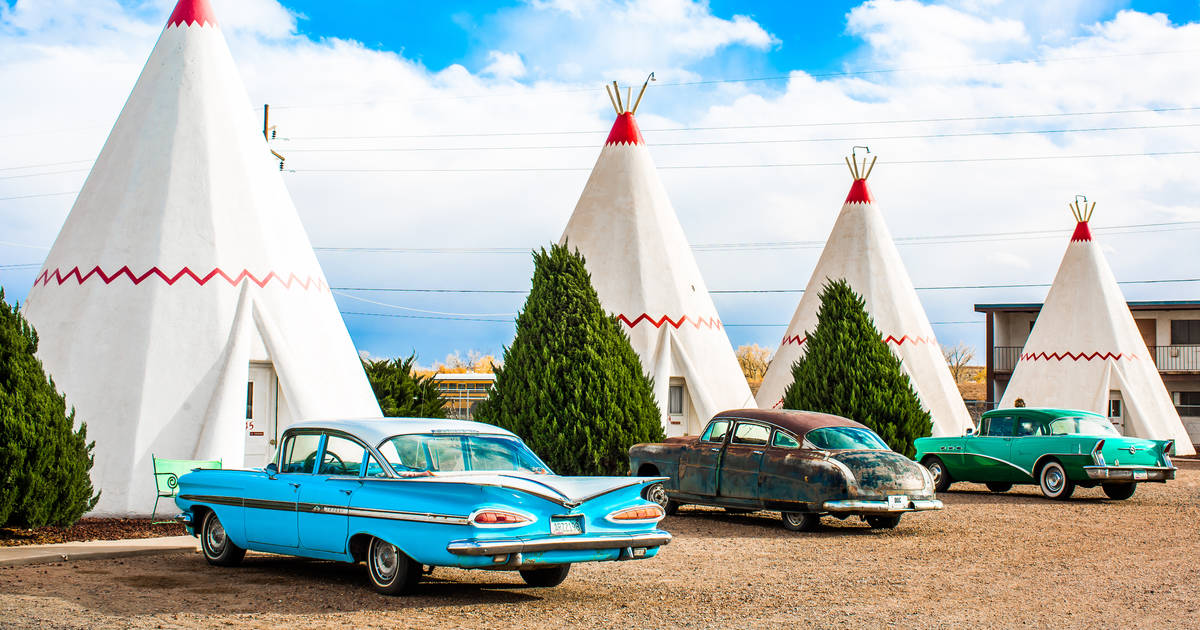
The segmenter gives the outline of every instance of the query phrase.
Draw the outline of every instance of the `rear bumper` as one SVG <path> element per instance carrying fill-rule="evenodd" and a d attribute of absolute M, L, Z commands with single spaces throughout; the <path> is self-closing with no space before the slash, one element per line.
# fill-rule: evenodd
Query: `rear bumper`
<path fill-rule="evenodd" d="M 1131 482 L 1150 481 L 1164 482 L 1175 478 L 1176 467 L 1111 466 L 1084 466 L 1083 468 L 1090 480 L 1107 481 L 1127 481 Z M 1146 473 L 1143 478 L 1140 473 Z"/>
<path fill-rule="evenodd" d="M 822 505 L 822 509 L 827 512 L 834 513 L 869 514 L 891 514 L 918 511 L 937 510 L 943 508 L 943 503 L 936 499 L 926 499 L 924 500 L 910 500 L 902 507 L 894 505 L 888 501 L 862 500 L 841 500 L 825 501 Z"/>
<path fill-rule="evenodd" d="M 656 548 L 670 543 L 672 536 L 663 530 L 655 530 L 650 532 L 634 534 L 620 534 L 542 538 L 514 538 L 479 540 L 473 539 L 451 541 L 447 546 L 447 551 L 457 556 L 495 556 L 513 554 L 527 554 L 552 551 L 579 551 L 621 549 L 637 549 Z"/>

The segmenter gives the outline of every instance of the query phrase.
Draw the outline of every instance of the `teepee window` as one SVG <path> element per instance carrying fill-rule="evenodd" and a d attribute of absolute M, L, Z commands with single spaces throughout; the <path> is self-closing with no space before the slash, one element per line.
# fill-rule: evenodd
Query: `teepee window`
<path fill-rule="evenodd" d="M 681 385 L 671 385 L 669 389 L 669 409 L 668 413 L 672 415 L 678 415 L 683 413 L 683 386 Z"/>

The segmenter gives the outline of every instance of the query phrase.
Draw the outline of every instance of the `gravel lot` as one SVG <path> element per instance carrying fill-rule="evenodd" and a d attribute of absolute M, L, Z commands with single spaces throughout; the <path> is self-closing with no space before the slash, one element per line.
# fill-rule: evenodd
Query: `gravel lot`
<path fill-rule="evenodd" d="M 553 589 L 527 589 L 516 574 L 437 569 L 411 597 L 387 598 L 370 590 L 363 567 L 251 554 L 242 568 L 211 568 L 196 553 L 0 568 L 0 627 L 137 628 L 185 627 L 307 628 L 344 627 L 662 627 L 667 626 L 800 627 L 1101 627 L 1198 628 L 1200 619 L 1200 469 L 1190 467 L 1169 485 L 1143 484 L 1128 502 L 1107 501 L 1099 489 L 1080 489 L 1068 504 L 1043 500 L 1032 485 L 994 496 L 981 486 L 961 485 L 941 497 L 948 506 L 943 512 L 908 515 L 894 532 L 874 532 L 857 522 L 826 519 L 824 532 L 796 535 L 783 529 L 776 513 L 731 516 L 719 510 L 686 509 L 663 524 L 676 538 L 655 560 L 575 566 L 565 584 Z"/>

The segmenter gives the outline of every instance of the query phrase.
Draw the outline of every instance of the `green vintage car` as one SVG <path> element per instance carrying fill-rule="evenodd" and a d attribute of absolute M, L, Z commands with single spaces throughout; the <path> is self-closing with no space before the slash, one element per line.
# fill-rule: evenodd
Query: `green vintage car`
<path fill-rule="evenodd" d="M 1047 498 L 1065 500 L 1071 496 L 1076 486 L 1089 487 L 1100 485 L 1109 498 L 1123 500 L 1132 496 L 1139 482 L 1164 482 L 1175 477 L 1176 469 L 1168 458 L 1174 440 L 1151 440 L 1121 436 L 1107 418 L 1093 412 L 1060 409 L 1015 408 L 989 411 L 983 414 L 978 432 L 968 429 L 962 437 L 919 438 L 915 441 L 916 459 L 927 467 L 934 477 L 936 492 L 943 492 L 956 481 L 983 483 L 993 492 L 1005 492 L 1015 484 L 1037 484 Z"/>

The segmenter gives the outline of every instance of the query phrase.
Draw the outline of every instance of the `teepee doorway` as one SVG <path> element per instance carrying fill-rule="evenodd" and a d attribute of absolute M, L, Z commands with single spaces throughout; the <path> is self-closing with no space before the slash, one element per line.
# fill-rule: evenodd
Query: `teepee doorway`
<path fill-rule="evenodd" d="M 1120 434 L 1125 435 L 1124 409 L 1122 392 L 1118 390 L 1113 390 L 1109 392 L 1108 415 L 1109 419 L 1113 426 Z"/>
<path fill-rule="evenodd" d="M 248 373 L 245 431 L 245 459 L 243 465 L 247 467 L 262 467 L 267 464 L 276 443 L 278 425 L 279 399 L 278 378 L 272 362 L 251 362 Z"/>

